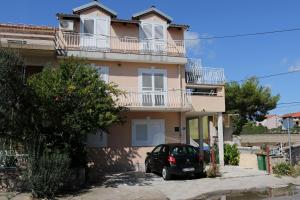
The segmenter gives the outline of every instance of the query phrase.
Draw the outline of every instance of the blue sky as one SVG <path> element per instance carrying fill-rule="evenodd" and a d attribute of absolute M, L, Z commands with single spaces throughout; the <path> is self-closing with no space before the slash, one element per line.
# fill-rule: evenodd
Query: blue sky
<path fill-rule="evenodd" d="M 218 0 L 142 0 L 102 0 L 101 2 L 110 8 L 118 12 L 118 18 L 130 18 L 132 14 L 154 5 L 166 13 L 174 18 L 174 22 L 179 23 L 189 24 L 191 28 L 189 34 L 190 37 L 199 36 L 214 36 L 227 35 L 239 33 L 248 33 L 300 27 L 300 1 L 294 0 L 279 1 L 269 0 L 253 0 L 249 1 L 231 0 L 222 1 Z M 204 65 L 210 67 L 224 67 L 227 80 L 240 80 L 253 75 L 262 75 L 286 72 L 291 68 L 299 68 L 300 64 L 300 31 L 295 31 L 270 35 L 208 40 L 202 40 L 192 43 L 189 52 L 189 56 L 195 58 L 201 58 Z M 44 25 L 57 26 L 57 20 L 55 16 L 57 12 L 69 13 L 75 7 L 90 1 L 91 0 L 2 0 L 0 11 L 0 23 L 26 23 L 38 25 Z M 300 73 L 285 75 L 261 80 L 262 84 L 271 88 L 273 94 L 280 94 L 281 98 L 280 102 L 285 102 L 300 101 Z M 280 114 L 292 112 L 300 111 L 300 105 L 279 108 L 271 112 Z"/>

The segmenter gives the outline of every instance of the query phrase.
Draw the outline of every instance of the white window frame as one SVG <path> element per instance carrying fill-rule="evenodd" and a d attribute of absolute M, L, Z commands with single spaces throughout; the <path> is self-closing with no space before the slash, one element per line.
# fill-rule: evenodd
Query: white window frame
<path fill-rule="evenodd" d="M 80 18 L 80 46 L 85 48 L 110 48 L 110 35 L 111 33 L 110 28 L 111 24 L 111 20 L 109 17 L 101 16 L 85 15 L 81 15 Z M 91 35 L 84 33 L 84 20 L 93 20 L 94 22 L 94 33 L 95 34 Z M 97 21 L 100 21 L 107 21 L 107 36 L 101 35 L 98 34 L 99 30 L 97 30 Z M 105 41 L 105 45 L 103 46 L 100 45 L 99 41 L 100 41 L 103 40 Z"/>
<path fill-rule="evenodd" d="M 165 120 L 163 119 L 136 119 L 132 120 L 132 146 L 140 147 L 157 146 L 157 145 L 165 143 L 165 139 L 166 135 L 165 130 Z M 161 139 L 162 140 L 157 143 L 155 143 L 152 141 L 152 137 L 147 139 L 149 140 L 148 141 L 143 143 L 139 141 L 136 141 L 136 134 L 137 136 L 136 129 L 136 125 L 139 124 L 147 124 L 148 137 L 149 136 L 153 136 L 153 135 L 150 130 L 150 132 L 148 131 L 152 128 L 149 128 L 149 124 L 151 124 L 152 123 L 160 123 L 160 124 L 162 128 L 161 133 L 162 131 Z"/>
<path fill-rule="evenodd" d="M 163 23 L 159 23 L 150 21 L 141 21 L 141 24 L 139 28 L 139 35 L 141 42 L 140 41 L 141 47 L 140 45 L 141 50 L 149 50 L 149 49 L 146 48 L 146 49 L 144 48 L 145 42 L 150 43 L 150 51 L 151 50 L 153 51 L 157 51 L 156 46 L 156 42 L 157 42 L 155 38 L 155 26 L 162 26 L 163 28 L 163 47 L 163 51 L 166 51 L 167 49 L 167 44 L 166 46 L 167 40 L 167 25 Z M 152 38 L 149 38 L 150 41 L 142 41 L 146 39 L 144 38 L 143 37 L 143 25 L 145 25 L 146 24 L 151 24 L 152 26 Z"/>
<path fill-rule="evenodd" d="M 104 82 L 109 83 L 109 67 L 107 66 L 100 66 L 95 64 L 91 64 L 91 66 L 95 68 L 99 74 L 100 75 L 104 75 L 103 79 L 102 77 L 101 77 L 103 81 L 106 81 Z"/>
<path fill-rule="evenodd" d="M 91 134 L 93 133 L 87 135 L 86 143 L 87 147 L 94 148 L 100 148 L 107 147 L 107 135 L 109 135 L 105 132 L 103 131 L 99 131 L 94 134 Z M 98 140 L 96 139 L 100 139 L 100 134 L 103 134 L 103 138 L 104 139 L 96 141 Z M 90 136 L 91 138 L 89 141 Z"/>
<path fill-rule="evenodd" d="M 167 70 L 163 69 L 145 68 L 139 68 L 138 71 L 138 90 L 140 95 L 139 96 L 139 101 L 142 106 L 143 99 L 142 94 L 143 94 L 142 79 L 142 74 L 145 73 L 150 73 L 152 76 L 152 91 L 155 92 L 154 89 L 155 84 L 154 83 L 154 74 L 156 73 L 163 74 L 164 80 L 164 92 L 163 90 L 164 96 L 164 105 L 155 105 L 155 102 L 152 96 L 152 106 L 155 107 L 162 107 L 167 106 L 168 102 L 168 94 L 167 77 Z"/>

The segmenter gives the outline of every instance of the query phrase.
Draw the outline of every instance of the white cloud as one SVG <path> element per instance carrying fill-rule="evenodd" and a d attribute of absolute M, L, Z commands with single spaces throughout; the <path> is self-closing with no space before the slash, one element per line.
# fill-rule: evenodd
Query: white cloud
<path fill-rule="evenodd" d="M 201 53 L 201 41 L 198 39 L 196 39 L 200 37 L 200 35 L 196 32 L 189 31 L 185 32 L 185 43 L 187 51 L 188 51 L 194 55 L 200 55 Z"/>
<path fill-rule="evenodd" d="M 296 64 L 289 67 L 288 70 L 290 72 L 295 71 L 299 71 L 300 69 L 300 62 L 297 62 Z"/>

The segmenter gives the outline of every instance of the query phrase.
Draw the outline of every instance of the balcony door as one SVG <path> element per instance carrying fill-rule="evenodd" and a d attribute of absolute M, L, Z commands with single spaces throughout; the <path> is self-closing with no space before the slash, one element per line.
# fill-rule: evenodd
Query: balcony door
<path fill-rule="evenodd" d="M 81 19 L 81 27 L 80 40 L 80 44 L 81 48 L 90 49 L 105 49 L 109 48 L 110 36 L 109 38 L 110 33 L 109 28 L 110 30 L 110 20 L 108 17 L 82 16 Z"/>
<path fill-rule="evenodd" d="M 165 25 L 161 24 L 156 24 L 143 22 L 140 30 L 141 44 L 141 48 L 143 51 L 150 52 L 157 52 L 157 53 L 161 52 L 165 52 L 166 46 L 166 30 Z"/>
<path fill-rule="evenodd" d="M 167 79 L 166 70 L 152 69 L 140 69 L 139 72 L 139 87 L 140 95 L 139 99 L 142 106 L 166 106 L 167 102 Z"/>

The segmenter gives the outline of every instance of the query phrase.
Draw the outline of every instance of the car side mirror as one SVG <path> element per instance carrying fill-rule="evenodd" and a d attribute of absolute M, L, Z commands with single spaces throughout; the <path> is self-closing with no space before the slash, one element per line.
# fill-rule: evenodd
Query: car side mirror
<path fill-rule="evenodd" d="M 145 153 L 149 156 L 152 154 L 149 152 Z"/>

